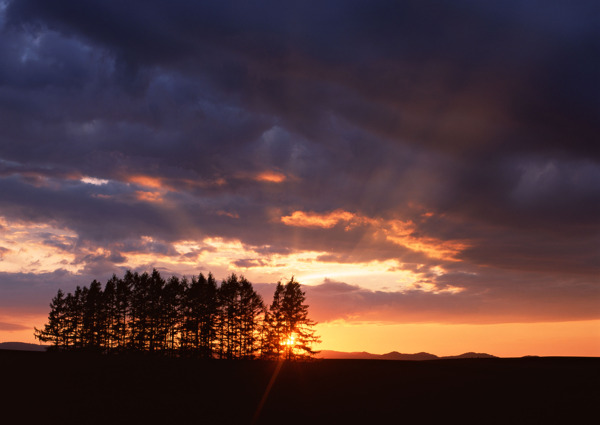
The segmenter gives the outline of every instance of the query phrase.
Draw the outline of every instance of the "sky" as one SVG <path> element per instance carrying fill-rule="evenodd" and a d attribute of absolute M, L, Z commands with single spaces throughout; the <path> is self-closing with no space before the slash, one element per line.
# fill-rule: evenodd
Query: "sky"
<path fill-rule="evenodd" d="M 600 4 L 595 1 L 458 0 L 448 1 L 232 1 L 0 0 L 0 341 L 34 342 L 33 327 L 45 324 L 52 296 L 129 269 L 181 276 L 212 272 L 219 280 L 233 272 L 246 276 L 269 303 L 275 283 L 294 276 L 303 286 L 324 349 L 378 353 L 427 351 L 441 356 L 473 351 L 505 356 L 540 355 L 600 356 Z"/>

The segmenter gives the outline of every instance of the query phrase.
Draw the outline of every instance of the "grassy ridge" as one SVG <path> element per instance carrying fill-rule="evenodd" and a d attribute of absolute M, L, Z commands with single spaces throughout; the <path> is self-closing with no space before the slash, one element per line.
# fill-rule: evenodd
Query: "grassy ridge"
<path fill-rule="evenodd" d="M 412 420 L 421 423 L 528 423 L 584 423 L 586 418 L 595 416 L 600 398 L 600 358 L 524 358 L 520 359 L 472 359 L 427 361 L 335 360 L 283 363 L 256 423 L 304 424 L 371 423 L 405 423 Z M 31 421 L 50 423 L 207 423 L 250 423 L 278 364 L 265 361 L 205 361 L 134 356 L 104 356 L 73 353 L 45 353 L 2 350 L 0 354 L 3 378 L 5 414 L 13 412 Z"/>

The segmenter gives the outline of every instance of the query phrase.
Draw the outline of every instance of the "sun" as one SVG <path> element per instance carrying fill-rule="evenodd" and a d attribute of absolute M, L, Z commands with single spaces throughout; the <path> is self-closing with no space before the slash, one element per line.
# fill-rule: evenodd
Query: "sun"
<path fill-rule="evenodd" d="M 292 347 L 295 345 L 295 341 L 296 339 L 295 334 L 291 333 L 289 336 L 283 343 L 283 345 L 290 347 Z"/>

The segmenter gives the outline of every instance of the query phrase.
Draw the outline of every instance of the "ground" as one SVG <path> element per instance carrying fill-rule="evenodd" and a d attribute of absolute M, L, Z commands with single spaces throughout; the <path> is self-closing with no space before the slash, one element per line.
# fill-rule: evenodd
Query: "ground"
<path fill-rule="evenodd" d="M 90 424 L 94 423 L 237 424 L 263 424 L 443 423 L 514 424 L 585 423 L 586 419 L 595 416 L 600 398 L 600 358 L 557 358 L 473 359 L 416 361 L 354 360 L 318 360 L 310 362 L 284 362 L 275 378 L 277 362 L 174 359 L 134 355 L 122 356 L 106 356 L 77 353 L 52 353 L 0 350 L 0 360 L 2 364 L 3 416 L 21 418 L 26 422 Z M 272 388 L 265 398 L 265 391 L 272 380 Z"/>

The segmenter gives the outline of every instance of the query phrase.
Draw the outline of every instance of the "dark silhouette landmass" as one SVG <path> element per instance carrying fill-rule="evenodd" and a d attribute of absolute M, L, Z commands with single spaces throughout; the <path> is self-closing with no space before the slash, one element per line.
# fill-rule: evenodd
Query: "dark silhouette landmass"
<path fill-rule="evenodd" d="M 478 353 L 470 352 L 454 356 L 444 356 L 440 357 L 436 355 L 424 352 L 421 352 L 412 354 L 400 353 L 396 351 L 380 355 L 366 352 L 343 352 L 331 350 L 321 350 L 317 356 L 318 358 L 327 359 L 370 359 L 374 360 L 378 359 L 383 360 L 427 360 L 450 359 L 483 358 L 496 358 L 498 357 L 485 353 Z"/>
<path fill-rule="evenodd" d="M 445 359 L 460 359 L 479 358 L 495 358 L 497 357 L 486 353 L 467 352 L 459 355 L 451 356 L 444 356 L 440 358 Z"/>
<path fill-rule="evenodd" d="M 480 358 L 498 358 L 495 356 L 484 353 L 478 353 L 470 352 L 454 356 L 439 356 L 424 352 L 411 354 L 401 353 L 394 351 L 384 354 L 374 354 L 366 352 L 346 352 L 331 350 L 322 350 L 317 353 L 316 357 L 320 359 L 369 359 L 374 360 L 378 359 L 383 360 L 426 360 L 449 359 Z M 0 349 L 28 351 L 46 351 L 50 346 L 46 345 L 17 342 L 1 342 Z"/>
<path fill-rule="evenodd" d="M 29 343 L 17 342 L 2 342 L 0 345 L 0 350 L 8 350 L 31 351 L 46 351 L 48 347 L 47 345 L 33 344 Z"/>
<path fill-rule="evenodd" d="M 151 423 L 188 424 L 348 424 L 365 423 L 474 424 L 548 424 L 589 423 L 590 418 L 596 417 L 600 391 L 600 358 L 551 357 L 440 359 L 433 361 L 329 360 L 296 361 L 252 360 L 222 360 L 168 357 L 146 353 L 129 353 L 109 356 L 82 352 L 44 352 L 1 350 L 3 418 L 20 417 L 29 423 L 42 422 L 49 424 L 124 424 Z"/>

